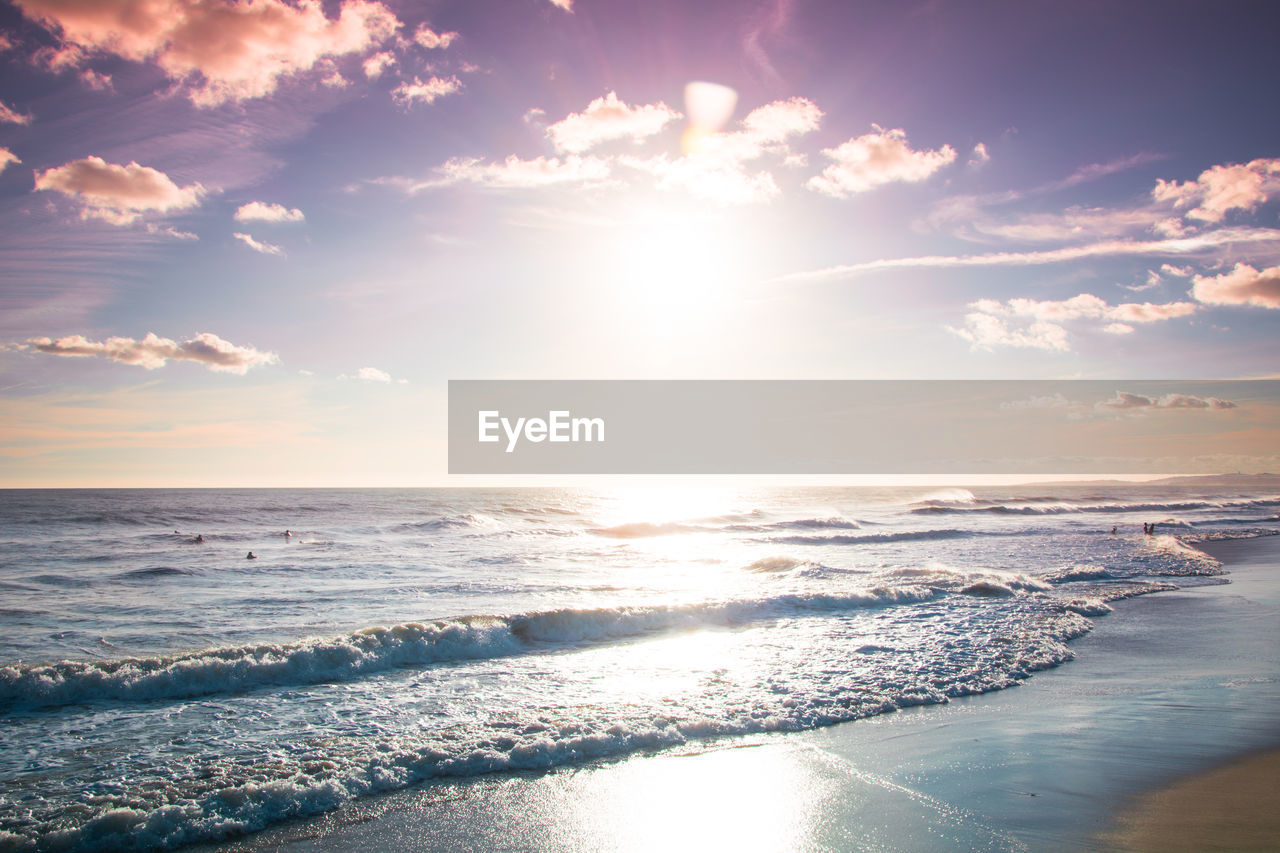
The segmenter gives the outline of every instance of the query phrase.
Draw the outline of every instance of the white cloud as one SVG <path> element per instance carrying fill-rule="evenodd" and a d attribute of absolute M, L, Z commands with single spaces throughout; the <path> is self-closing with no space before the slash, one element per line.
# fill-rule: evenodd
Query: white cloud
<path fill-rule="evenodd" d="M 1280 309 L 1280 265 L 1260 271 L 1245 263 L 1237 263 L 1231 272 L 1214 277 L 1196 275 L 1193 280 L 1192 296 L 1201 302 L 1217 305 L 1251 305 L 1273 309 Z"/>
<path fill-rule="evenodd" d="M 550 3 L 555 6 L 568 12 L 572 12 L 573 0 L 549 0 Z"/>
<path fill-rule="evenodd" d="M 437 33 L 424 23 L 418 27 L 413 37 L 414 42 L 427 49 L 447 49 L 453 41 L 460 37 L 458 32 L 449 32 Z"/>
<path fill-rule="evenodd" d="M 231 0 L 114 0 L 100 3 L 59 0 L 22 0 L 23 11 L 61 36 L 65 44 L 47 60 L 52 65 L 78 64 L 86 50 L 108 52 L 133 61 L 153 61 L 173 80 L 190 84 L 188 95 L 195 104 L 205 107 L 273 94 L 282 78 L 312 69 L 322 58 L 359 53 L 390 38 L 401 23 L 382 3 L 371 0 L 348 0 L 337 7 L 338 18 L 330 20 L 320 2 L 304 2 L 294 6 L 281 0 L 255 0 L 251 3 Z"/>
<path fill-rule="evenodd" d="M 1117 335 L 1133 333 L 1133 323 L 1144 324 L 1186 316 L 1196 312 L 1196 305 L 1187 301 L 1161 304 L 1129 303 L 1113 305 L 1094 295 L 1085 293 L 1065 300 L 1038 300 L 1026 298 L 1014 298 L 1003 302 L 988 299 L 978 300 L 969 306 L 975 310 L 965 316 L 965 327 L 949 329 L 972 345 L 974 349 L 993 350 L 998 347 L 1033 348 L 1066 352 L 1070 350 L 1068 334 L 1062 323 L 1085 319 L 1103 322 L 1102 332 Z M 1020 328 L 1009 321 L 1031 320 Z"/>
<path fill-rule="evenodd" d="M 27 125 L 31 123 L 32 119 L 32 115 L 19 113 L 4 103 L 0 101 L 0 123 L 6 123 L 22 125 Z"/>
<path fill-rule="evenodd" d="M 662 102 L 633 107 L 620 100 L 613 90 L 603 97 L 593 100 L 582 113 L 574 113 L 549 126 L 546 133 L 560 153 L 580 154 L 604 142 L 619 139 L 628 139 L 639 142 L 662 131 L 672 121 L 681 116 Z"/>
<path fill-rule="evenodd" d="M 461 89 L 462 85 L 455 75 L 445 79 L 433 76 L 424 82 L 416 75 L 412 83 L 405 82 L 401 84 L 392 91 L 393 98 L 403 106 L 407 107 L 415 103 L 431 104 L 440 97 L 455 93 Z"/>
<path fill-rule="evenodd" d="M 146 229 L 147 233 L 159 236 L 163 236 L 184 241 L 195 241 L 199 240 L 198 235 L 192 232 L 179 230 L 169 226 L 160 226 L 154 223 L 146 223 Z"/>
<path fill-rule="evenodd" d="M 356 378 L 365 381 L 370 381 L 384 383 L 391 383 L 391 376 L 386 372 L 373 367 L 362 367 L 357 371 Z"/>
<path fill-rule="evenodd" d="M 1216 165 L 1202 172 L 1196 180 L 1182 183 L 1160 179 L 1152 191 L 1152 197 L 1158 202 L 1172 202 L 1175 208 L 1185 208 L 1193 204 L 1197 205 L 1186 212 L 1186 217 L 1208 223 L 1218 223 L 1232 210 L 1252 211 L 1280 188 L 1280 159 L 1256 159 L 1245 165 Z"/>
<path fill-rule="evenodd" d="M 570 156 L 565 158 L 545 157 L 523 160 L 513 155 L 499 163 L 485 163 L 477 159 L 453 159 L 437 169 L 441 176 L 438 180 L 412 184 L 407 187 L 410 192 L 465 182 L 493 188 L 516 189 L 578 184 L 597 184 L 606 181 L 610 175 L 610 166 L 606 161 L 593 157 Z"/>
<path fill-rule="evenodd" d="M 1114 397 L 1098 402 L 1095 407 L 1101 410 L 1170 409 L 1210 409 L 1219 410 L 1238 408 L 1236 403 L 1215 397 L 1201 397 L 1178 393 L 1171 393 L 1156 397 L 1117 390 Z"/>
<path fill-rule="evenodd" d="M 395 56 L 390 51 L 383 51 L 366 58 L 362 64 L 362 68 L 367 78 L 372 79 L 377 79 L 386 69 L 395 65 L 396 61 Z"/>
<path fill-rule="evenodd" d="M 980 166 L 990 161 L 990 155 L 984 143 L 980 142 L 973 147 L 969 162 L 969 166 Z"/>
<path fill-rule="evenodd" d="M 736 160 L 709 155 L 695 154 L 670 160 L 664 156 L 646 159 L 626 157 L 619 158 L 619 163 L 647 173 L 657 178 L 657 188 L 664 190 L 684 190 L 694 197 L 724 205 L 736 205 L 766 202 L 780 195 L 780 190 L 769 172 L 750 173 Z"/>
<path fill-rule="evenodd" d="M 38 352 L 71 357 L 103 357 L 121 363 L 140 366 L 149 370 L 163 367 L 169 359 L 191 361 L 203 364 L 213 371 L 244 375 L 252 367 L 277 363 L 279 359 L 275 353 L 261 351 L 251 346 L 237 346 L 211 333 L 201 333 L 181 343 L 149 333 L 143 340 L 121 337 L 113 337 L 101 342 L 91 341 L 80 335 L 73 335 L 54 340 L 47 337 L 28 339 L 27 345 Z"/>
<path fill-rule="evenodd" d="M 126 165 L 111 164 L 99 157 L 91 156 L 36 174 L 35 189 L 57 191 L 81 201 L 84 205 L 82 216 L 102 219 L 116 225 L 130 224 L 146 213 L 165 213 L 197 206 L 205 190 L 198 182 L 179 188 L 164 172 L 132 162 Z"/>
<path fill-rule="evenodd" d="M 912 268 L 954 268 L 996 266 L 1035 266 L 1098 257 L 1121 256 L 1151 256 L 1192 254 L 1234 244 L 1280 242 L 1280 230 L 1261 228 L 1226 228 L 1188 237 L 1152 241 L 1112 240 L 1051 250 L 1024 252 L 1004 252 L 975 255 L 947 256 L 922 256 L 881 259 L 790 274 L 780 277 L 778 281 L 820 280 L 852 277 L 882 270 Z"/>
<path fill-rule="evenodd" d="M 301 222 L 305 220 L 304 214 L 297 208 L 289 209 L 278 203 L 266 203 L 258 201 L 252 201 L 239 207 L 234 214 L 234 219 L 239 222 L 258 221 L 278 223 L 286 223 Z"/>
<path fill-rule="evenodd" d="M 0 146 L 0 173 L 3 173 L 9 164 L 22 162 L 19 158 L 8 149 Z"/>
<path fill-rule="evenodd" d="M 966 315 L 964 328 L 946 327 L 952 332 L 970 343 L 972 349 L 992 351 L 998 347 L 1029 348 L 1066 352 L 1070 350 L 1066 331 L 1062 326 L 1038 320 L 1023 329 L 1011 329 L 1003 318 L 986 313 L 975 312 Z"/>
<path fill-rule="evenodd" d="M 806 184 L 810 189 L 837 198 L 844 198 L 892 182 L 916 182 L 924 180 L 956 159 L 957 153 L 949 144 L 937 150 L 914 150 L 910 148 L 905 131 L 898 129 L 887 130 L 873 124 L 874 132 L 850 140 L 833 149 L 824 149 L 823 153 L 835 162 Z"/>
<path fill-rule="evenodd" d="M 250 235 L 245 233 L 235 232 L 232 236 L 243 243 L 250 248 L 259 253 L 282 257 L 286 256 L 283 248 L 277 245 L 265 242 L 260 242 Z"/>

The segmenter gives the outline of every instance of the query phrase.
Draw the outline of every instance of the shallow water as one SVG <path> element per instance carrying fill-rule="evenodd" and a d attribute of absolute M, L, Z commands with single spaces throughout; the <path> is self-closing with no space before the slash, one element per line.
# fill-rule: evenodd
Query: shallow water
<path fill-rule="evenodd" d="M 52 491 L 0 493 L 0 613 L 0 705 L 5 733 L 0 751 L 0 846 L 79 849 L 175 845 L 226 837 L 426 779 L 548 767 L 749 733 L 800 730 L 1007 687 L 1072 657 L 1071 645 L 1118 598 L 1219 581 L 1217 563 L 1186 543 L 1276 532 L 1280 498 L 1274 493 L 1159 485 L 1057 486 L 1016 489 L 546 490 Z M 1140 531 L 1149 520 L 1159 522 L 1156 537 Z"/>

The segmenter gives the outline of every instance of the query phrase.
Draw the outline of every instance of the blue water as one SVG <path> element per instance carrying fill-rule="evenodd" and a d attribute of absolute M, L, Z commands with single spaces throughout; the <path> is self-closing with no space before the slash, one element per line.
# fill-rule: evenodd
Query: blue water
<path fill-rule="evenodd" d="M 1070 642 L 1110 612 L 1108 600 L 1224 580 L 1216 562 L 1193 548 L 1202 539 L 1274 534 L 1280 529 L 1280 488 L 1269 480 L 1232 483 L 1067 485 L 961 490 L 841 488 L 561 490 L 557 489 L 0 491 L 0 849 L 94 850 L 169 847 L 229 837 L 427 779 L 541 768 L 757 732 L 801 730 L 1006 687 L 1072 658 Z"/>

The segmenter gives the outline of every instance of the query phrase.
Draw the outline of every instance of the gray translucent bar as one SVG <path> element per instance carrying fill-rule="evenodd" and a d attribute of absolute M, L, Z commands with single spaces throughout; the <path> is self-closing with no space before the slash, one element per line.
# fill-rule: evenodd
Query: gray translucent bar
<path fill-rule="evenodd" d="M 734 475 L 1228 473 L 1274 471 L 1280 447 L 1280 380 L 899 381 L 455 380 L 449 382 L 449 470 L 451 474 L 587 474 Z"/>

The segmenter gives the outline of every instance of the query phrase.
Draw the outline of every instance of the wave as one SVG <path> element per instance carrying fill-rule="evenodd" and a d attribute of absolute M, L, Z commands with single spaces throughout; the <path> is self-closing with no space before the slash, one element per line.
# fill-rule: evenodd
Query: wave
<path fill-rule="evenodd" d="M 1242 500 L 1199 500 L 1168 502 L 1110 502 L 1083 504 L 1061 501 L 1050 503 L 1013 502 L 971 506 L 954 505 L 944 502 L 934 502 L 914 507 L 910 512 L 916 514 L 959 514 L 982 513 L 1024 515 L 1051 515 L 1071 513 L 1109 513 L 1182 511 L 1204 509 L 1217 509 L 1280 506 L 1280 497 L 1270 497 Z"/>
<path fill-rule="evenodd" d="M 729 525 L 725 529 L 730 531 L 767 532 L 773 530 L 812 530 L 835 529 L 855 530 L 863 527 L 860 522 L 848 519 L 836 517 L 829 518 L 804 518 L 761 524 L 743 524 Z"/>
<path fill-rule="evenodd" d="M 593 528 L 589 531 L 597 535 L 620 539 L 643 538 L 701 532 L 708 531 L 708 527 L 677 522 L 654 523 L 646 522 L 635 522 L 602 528 Z"/>
<path fill-rule="evenodd" d="M 955 529 L 932 529 L 925 530 L 847 535 L 812 536 L 795 536 L 773 537 L 770 541 L 782 544 L 809 545 L 854 545 L 937 539 L 966 538 L 983 534 L 977 531 L 966 531 Z"/>
<path fill-rule="evenodd" d="M 805 730 L 1007 688 L 1074 657 L 1066 643 L 1088 632 L 1092 623 L 1082 614 L 1064 606 L 1056 614 L 989 648 L 958 673 L 888 681 L 877 685 L 826 679 L 808 689 L 787 690 L 773 702 L 747 702 L 713 711 L 697 707 L 584 707 L 568 718 L 563 710 L 537 711 L 457 730 L 444 737 L 428 733 L 362 743 L 359 737 L 338 737 L 325 740 L 323 752 L 300 756 L 273 755 L 271 761 L 245 762 L 236 755 L 201 763 L 199 774 L 132 778 L 128 791 L 105 786 L 92 803 L 96 812 L 72 825 L 36 803 L 13 828 L 22 833 L 0 831 L 0 847 L 18 849 L 33 847 L 77 851 L 176 847 L 250 833 L 282 821 L 326 812 L 354 798 L 397 790 L 433 779 L 466 778 L 503 772 L 536 771 L 692 744 L 718 738 Z M 865 644 L 851 650 L 856 654 L 897 654 L 892 646 Z"/>
<path fill-rule="evenodd" d="M 882 586 L 840 594 L 798 593 L 751 599 L 695 603 L 690 605 L 551 610 L 513 616 L 470 616 L 452 620 L 367 628 L 349 635 L 288 643 L 218 648 L 172 655 L 117 660 L 0 667 L 0 710 L 47 707 L 108 701 L 137 701 L 187 698 L 263 687 L 347 680 L 399 667 L 516 655 L 546 648 L 625 640 L 658 632 L 716 626 L 732 626 L 785 617 L 918 602 L 931 599 L 937 592 L 924 586 Z"/>

